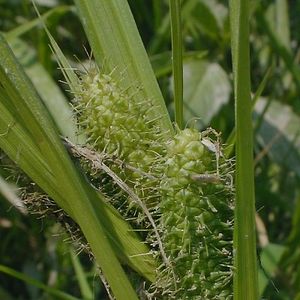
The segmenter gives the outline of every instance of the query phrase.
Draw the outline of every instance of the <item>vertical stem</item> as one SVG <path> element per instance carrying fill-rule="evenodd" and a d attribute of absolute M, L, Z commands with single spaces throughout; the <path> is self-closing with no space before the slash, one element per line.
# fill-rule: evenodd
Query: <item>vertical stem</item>
<path fill-rule="evenodd" d="M 179 128 L 183 129 L 183 74 L 182 51 L 182 44 L 181 21 L 181 9 L 180 0 L 169 0 L 170 7 L 171 21 L 172 50 L 172 60 L 174 92 L 175 114 L 175 121 Z"/>
<path fill-rule="evenodd" d="M 249 41 L 249 0 L 230 0 L 231 36 L 234 80 L 235 106 L 236 138 L 236 197 L 235 218 L 234 241 L 234 264 L 235 268 L 234 283 L 234 300 L 258 300 L 258 294 L 257 264 L 256 249 L 255 210 L 253 156 L 253 137 L 250 90 L 250 64 Z"/>

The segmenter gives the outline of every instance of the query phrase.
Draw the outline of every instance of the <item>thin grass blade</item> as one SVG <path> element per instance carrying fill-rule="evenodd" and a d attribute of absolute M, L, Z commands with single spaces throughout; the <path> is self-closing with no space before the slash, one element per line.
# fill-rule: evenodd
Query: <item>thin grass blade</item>
<path fill-rule="evenodd" d="M 87 280 L 86 275 L 84 271 L 78 256 L 76 254 L 74 250 L 72 248 L 70 251 L 70 254 L 74 270 L 75 270 L 76 277 L 80 288 L 81 294 L 84 300 L 93 300 L 93 294 L 92 290 L 89 285 Z"/>
<path fill-rule="evenodd" d="M 252 107 L 250 92 L 250 64 L 249 41 L 249 0 L 230 0 L 231 39 L 233 63 L 234 83 L 235 105 L 236 139 L 236 192 L 235 215 L 234 238 L 234 300 L 258 300 L 258 279 L 256 249 L 255 214 L 254 179 L 253 148 Z"/>
<path fill-rule="evenodd" d="M 171 26 L 172 48 L 172 58 L 173 80 L 173 91 L 175 107 L 175 121 L 177 125 L 182 130 L 184 126 L 183 121 L 183 73 L 182 50 L 183 46 L 182 42 L 181 23 L 181 0 L 170 0 L 169 3 L 170 8 Z"/>

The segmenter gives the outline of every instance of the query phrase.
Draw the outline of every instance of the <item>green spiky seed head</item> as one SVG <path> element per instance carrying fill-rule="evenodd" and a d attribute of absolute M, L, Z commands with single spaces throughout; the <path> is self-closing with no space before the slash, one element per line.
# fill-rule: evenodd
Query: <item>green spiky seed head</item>
<path fill-rule="evenodd" d="M 147 206 L 152 208 L 155 213 L 159 212 L 160 217 L 155 216 L 161 234 L 160 239 L 164 248 L 158 250 L 164 262 L 158 272 L 156 287 L 161 299 L 212 299 L 227 300 L 232 299 L 232 267 L 233 215 L 232 186 L 228 162 L 222 157 L 216 135 L 210 130 L 201 134 L 196 129 L 186 129 L 177 133 L 172 140 L 166 143 L 156 122 L 150 119 L 151 102 L 143 100 L 139 104 L 130 94 L 130 89 L 126 90 L 121 89 L 118 82 L 110 76 L 97 71 L 89 72 L 81 77 L 80 91 L 76 95 L 75 104 L 80 125 L 93 149 L 131 167 L 125 168 L 112 162 L 109 166 L 136 194 Z M 110 185 L 113 181 L 102 173 L 101 177 L 102 183 L 106 180 Z M 128 202 L 124 210 L 137 209 Z M 112 189 L 111 198 L 118 198 L 114 195 L 119 192 Z M 157 250 L 159 242 L 150 240 Z M 141 174 L 151 174 L 150 178 Z M 150 234 L 150 238 L 158 237 Z M 155 200 L 150 203 L 150 198 Z M 127 212 L 121 211 L 128 216 Z"/>
<path fill-rule="evenodd" d="M 151 101 L 141 101 L 138 105 L 131 94 L 130 96 L 130 89 L 123 91 L 119 84 L 111 75 L 107 75 L 95 70 L 93 70 L 81 77 L 81 88 L 75 100 L 76 111 L 79 111 L 79 122 L 88 138 L 88 142 L 98 151 L 103 151 L 124 160 L 133 166 L 148 171 L 157 157 L 161 155 L 161 145 L 157 142 L 161 137 L 160 129 L 156 125 L 148 116 L 148 111 L 152 106 Z"/>
<path fill-rule="evenodd" d="M 159 162 L 164 155 L 164 147 L 162 143 L 163 136 L 156 120 L 151 119 L 149 111 L 154 108 L 150 100 L 137 100 L 136 94 L 137 90 L 133 87 L 126 89 L 120 88 L 120 83 L 113 74 L 107 75 L 96 69 L 89 71 L 81 77 L 81 84 L 74 100 L 74 106 L 77 112 L 79 124 L 81 129 L 85 135 L 90 146 L 99 153 L 107 155 L 111 158 L 108 163 L 110 168 L 150 207 L 155 207 L 158 201 L 157 193 L 152 191 L 157 187 L 157 181 L 156 177 L 161 173 Z M 121 202 L 117 200 L 116 206 L 123 206 L 124 199 Z M 114 163 L 115 159 L 122 163 Z M 104 186 L 101 182 L 98 186 Z M 108 190 L 112 190 L 109 186 Z M 126 194 L 124 198 L 128 198 Z"/>
<path fill-rule="evenodd" d="M 170 261 L 170 267 L 165 272 L 168 277 L 168 285 L 167 298 L 182 299 L 220 299 L 225 300 L 232 299 L 232 265 L 233 218 L 232 187 L 230 176 L 229 166 L 221 154 L 209 149 L 198 131 L 194 129 L 186 129 L 179 132 L 167 146 L 167 157 L 165 174 L 161 182 L 162 196 L 161 208 L 162 214 L 161 225 L 162 237 L 166 253 Z M 166 280 L 163 273 L 162 280 L 164 286 Z M 211 137 L 209 141 L 213 146 L 214 142 Z"/>

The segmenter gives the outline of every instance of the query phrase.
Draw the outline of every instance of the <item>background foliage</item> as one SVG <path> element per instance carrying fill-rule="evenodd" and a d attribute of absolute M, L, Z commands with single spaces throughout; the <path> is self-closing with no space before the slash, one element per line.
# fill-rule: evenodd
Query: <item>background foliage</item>
<path fill-rule="evenodd" d="M 251 3 L 250 33 L 251 45 L 251 77 L 253 95 L 262 87 L 262 92 L 254 108 L 254 128 L 256 200 L 259 254 L 261 266 L 259 280 L 261 294 L 264 299 L 300 299 L 300 203 L 299 193 L 300 159 L 299 147 L 300 109 L 299 26 L 300 1 L 275 0 L 269 1 L 253 1 Z M 219 0 L 184 0 L 182 4 L 183 33 L 185 49 L 184 58 L 184 117 L 186 125 L 195 122 L 201 129 L 210 126 L 222 132 L 224 143 L 233 129 L 234 119 L 232 73 L 230 46 L 230 32 L 227 2 Z M 95 274 L 95 266 L 83 253 L 77 258 L 70 251 L 70 244 L 63 242 L 67 239 L 56 222 L 27 215 L 17 210 L 1 194 L 0 209 L 0 265 L 9 267 L 54 288 L 80 298 L 91 299 L 105 299 L 106 295 Z M 51 112 L 56 109 L 55 99 L 71 97 L 61 82 L 62 75 L 48 46 L 49 42 L 43 29 L 32 22 L 37 17 L 30 1 L 16 0 L 12 1 L 0 0 L 0 30 L 8 35 L 13 48 Z M 171 96 L 170 24 L 168 8 L 168 1 L 155 0 L 149 1 L 133 1 L 129 2 L 142 38 L 149 55 L 171 115 L 174 116 Z M 66 56 L 76 64 L 86 61 L 89 46 L 75 10 L 72 1 L 52 0 L 36 1 L 42 14 L 49 11 L 46 24 Z M 44 290 L 18 280 L 0 272 L 0 299 L 54 299 Z M 58 110 L 68 118 L 68 108 Z M 1 175 L 5 178 L 5 166 L 1 167 Z M 73 127 L 64 122 L 72 134 Z"/>

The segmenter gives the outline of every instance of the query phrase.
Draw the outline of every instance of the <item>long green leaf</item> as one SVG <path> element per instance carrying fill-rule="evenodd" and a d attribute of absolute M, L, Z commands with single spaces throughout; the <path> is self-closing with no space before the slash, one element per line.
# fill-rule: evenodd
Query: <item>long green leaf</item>
<path fill-rule="evenodd" d="M 103 197 L 96 193 L 75 168 L 60 140 L 58 133 L 42 103 L 22 69 L 16 60 L 4 39 L 0 36 L 0 77 L 1 81 L 0 90 L 0 147 L 52 198 L 79 224 L 92 249 L 96 259 L 113 291 L 116 299 L 136 299 L 136 295 L 115 255 L 116 252 L 130 264 L 142 273 L 149 261 L 137 256 L 133 257 L 134 253 L 124 252 L 129 248 L 138 250 L 135 254 L 147 253 L 147 248 L 140 244 L 135 235 L 129 232 L 129 227 L 113 209 L 105 203 Z M 113 251 L 111 242 L 116 245 Z"/>
<path fill-rule="evenodd" d="M 231 32 L 231 39 L 233 63 L 235 103 L 236 141 L 236 192 L 235 215 L 234 238 L 234 265 L 235 269 L 234 280 L 234 300 L 258 300 L 258 280 L 256 250 L 255 215 L 254 180 L 253 148 L 252 109 L 250 93 L 250 65 L 249 42 L 249 0 L 230 0 L 230 6 Z"/>

